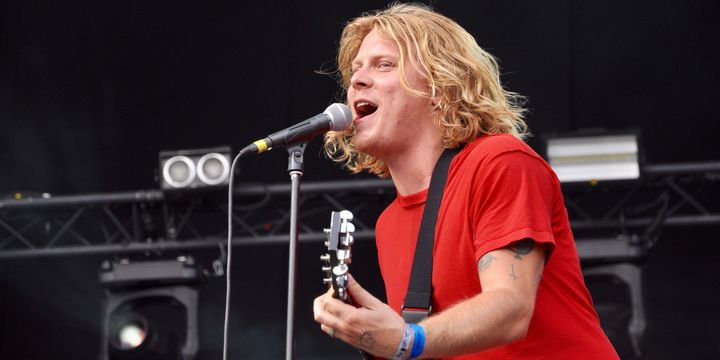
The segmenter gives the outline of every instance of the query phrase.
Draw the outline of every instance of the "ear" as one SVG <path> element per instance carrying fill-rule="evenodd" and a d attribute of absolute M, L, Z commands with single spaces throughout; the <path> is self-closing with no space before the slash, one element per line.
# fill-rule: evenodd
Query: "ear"
<path fill-rule="evenodd" d="M 439 91 L 436 87 L 431 86 L 427 86 L 430 88 L 428 89 L 430 96 L 431 104 L 433 108 L 436 108 L 438 104 L 439 104 L 441 99 Z"/>
<path fill-rule="evenodd" d="M 430 98 L 433 109 L 436 109 L 440 103 L 440 96 L 436 94 L 434 94 L 436 95 Z"/>

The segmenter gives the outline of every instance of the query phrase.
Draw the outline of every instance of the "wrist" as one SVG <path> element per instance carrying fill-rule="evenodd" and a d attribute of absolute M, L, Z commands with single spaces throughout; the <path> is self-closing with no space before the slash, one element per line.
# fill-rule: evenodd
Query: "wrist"
<path fill-rule="evenodd" d="M 406 359 L 410 355 L 409 350 L 411 349 L 412 343 L 414 336 L 414 329 L 411 325 L 406 323 L 403 329 L 403 333 L 395 353 L 389 360 L 401 360 Z"/>

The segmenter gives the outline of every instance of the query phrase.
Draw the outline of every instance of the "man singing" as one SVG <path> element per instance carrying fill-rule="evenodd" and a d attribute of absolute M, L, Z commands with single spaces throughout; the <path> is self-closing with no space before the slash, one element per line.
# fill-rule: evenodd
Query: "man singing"
<path fill-rule="evenodd" d="M 601 328 L 584 281 L 557 178 L 547 163 L 522 141 L 527 131 L 519 96 L 502 88 L 496 60 L 476 44 L 474 38 L 454 21 L 422 5 L 395 4 L 383 11 L 366 14 L 349 22 L 342 33 L 337 63 L 353 114 L 353 126 L 345 131 L 326 134 L 326 152 L 353 172 L 367 171 L 393 180 L 398 196 L 384 211 L 376 223 L 378 258 L 387 293 L 388 305 L 380 301 L 351 279 L 348 290 L 354 306 L 333 298 L 329 292 L 315 299 L 313 313 L 323 332 L 382 358 L 505 359 L 615 359 L 619 358 Z M 444 149 L 462 148 L 452 160 L 437 217 L 433 251 L 432 286 L 432 315 L 415 325 L 407 325 L 400 313 L 408 286 L 418 232 L 433 170 Z"/>

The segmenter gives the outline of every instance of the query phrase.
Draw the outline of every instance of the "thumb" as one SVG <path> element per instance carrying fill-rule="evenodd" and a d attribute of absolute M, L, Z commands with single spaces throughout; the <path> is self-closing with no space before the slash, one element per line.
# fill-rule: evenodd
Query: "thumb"
<path fill-rule="evenodd" d="M 353 276 L 349 274 L 349 278 L 347 290 L 353 301 L 356 306 L 362 307 L 371 308 L 378 303 L 381 303 L 381 301 L 375 297 L 361 286 L 354 278 Z"/>

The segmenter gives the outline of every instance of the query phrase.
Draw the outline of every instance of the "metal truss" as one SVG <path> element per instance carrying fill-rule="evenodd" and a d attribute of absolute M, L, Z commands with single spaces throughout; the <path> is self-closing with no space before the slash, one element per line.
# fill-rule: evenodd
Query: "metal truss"
<path fill-rule="evenodd" d="M 0 259 L 8 258 L 89 254 L 157 253 L 217 247 L 227 242 L 227 201 L 225 192 L 197 192 L 171 193 L 152 190 L 143 191 L 47 197 L 19 194 L 16 198 L 0 200 Z M 563 192 L 573 228 L 578 238 L 596 238 L 613 242 L 598 246 L 599 242 L 577 245 L 586 259 L 642 255 L 643 250 L 653 246 L 661 226 L 720 225 L 720 203 L 715 200 L 720 192 L 720 162 L 646 166 L 643 170 L 643 180 L 632 183 L 564 186 Z M 301 186 L 300 241 L 322 241 L 331 210 L 350 209 L 355 215 L 356 239 L 373 239 L 375 218 L 394 197 L 394 188 L 388 180 L 356 180 L 306 183 Z M 236 184 L 233 218 L 233 245 L 253 245 L 287 243 L 289 230 L 289 184 Z"/>
<path fill-rule="evenodd" d="M 707 162 L 644 166 L 641 180 L 617 183 L 607 183 L 594 185 L 584 184 L 580 186 L 564 186 L 563 191 L 568 212 L 576 238 L 614 237 L 648 249 L 656 243 L 661 229 L 666 226 L 687 226 L 720 225 L 720 181 L 720 162 Z"/>
<path fill-rule="evenodd" d="M 7 258 L 93 254 L 156 253 L 218 247 L 227 243 L 227 195 L 225 191 L 168 192 L 143 191 L 62 196 L 29 197 L 25 194 L 16 194 L 17 199 L 0 200 L 0 259 Z M 354 181 L 320 182 L 302 184 L 299 202 L 301 211 L 300 225 L 300 241 L 319 241 L 324 239 L 323 227 L 328 226 L 331 210 L 351 209 L 355 215 L 356 239 L 373 239 L 374 219 L 394 196 L 394 189 L 388 180 L 358 180 Z M 289 231 L 289 184 L 262 185 L 254 184 L 235 184 L 233 217 L 233 246 L 287 243 Z"/>

